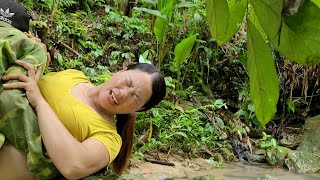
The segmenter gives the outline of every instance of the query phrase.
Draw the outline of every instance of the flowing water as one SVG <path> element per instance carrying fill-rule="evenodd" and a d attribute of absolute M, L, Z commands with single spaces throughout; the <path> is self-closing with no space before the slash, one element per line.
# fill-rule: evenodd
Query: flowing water
<path fill-rule="evenodd" d="M 174 179 L 187 179 L 192 177 L 208 175 L 210 174 L 215 176 L 220 180 L 253 180 L 257 179 L 260 175 L 270 175 L 280 180 L 320 180 L 320 174 L 298 174 L 287 170 L 283 168 L 274 168 L 270 166 L 264 164 L 256 165 L 246 165 L 239 162 L 234 162 L 229 164 L 225 164 L 225 167 L 221 168 L 216 168 L 211 164 L 202 159 L 198 159 L 193 161 L 174 162 L 175 166 L 174 167 L 144 162 L 139 162 L 134 164 L 136 165 L 130 169 L 130 174 L 142 175 L 146 179 L 155 179 L 155 174 L 160 173 L 169 173 L 173 175 Z"/>

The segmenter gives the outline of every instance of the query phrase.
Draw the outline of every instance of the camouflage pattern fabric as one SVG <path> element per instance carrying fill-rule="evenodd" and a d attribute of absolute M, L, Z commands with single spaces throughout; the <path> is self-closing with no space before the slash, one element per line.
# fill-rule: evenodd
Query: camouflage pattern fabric
<path fill-rule="evenodd" d="M 43 180 L 48 179 L 52 179 L 60 173 L 58 171 L 54 166 L 50 159 L 46 155 L 45 151 L 43 147 L 36 115 L 29 103 L 24 90 L 18 89 L 8 90 L 4 90 L 3 83 L 8 83 L 1 80 L 0 85 L 0 149 L 6 139 L 15 147 L 22 150 L 27 153 L 27 163 L 30 171 L 34 173 L 38 179 Z M 0 21 L 0 79 L 3 75 L 17 72 L 21 72 L 26 74 L 26 70 L 23 68 L 15 64 L 15 60 L 23 60 L 37 67 L 41 66 L 44 70 L 46 62 L 46 53 L 43 47 L 38 43 L 28 38 L 20 31 L 12 27 L 8 24 Z"/>

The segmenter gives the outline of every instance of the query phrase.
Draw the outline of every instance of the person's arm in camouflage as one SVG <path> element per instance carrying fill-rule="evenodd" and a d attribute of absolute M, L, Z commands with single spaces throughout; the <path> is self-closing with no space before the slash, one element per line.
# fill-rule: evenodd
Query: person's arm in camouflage
<path fill-rule="evenodd" d="M 15 61 L 20 60 L 25 61 L 37 67 L 44 67 L 46 63 L 46 52 L 44 48 L 37 42 L 29 38 L 22 32 L 3 22 L 0 22 L 0 77 L 4 76 L 2 75 L 18 72 L 26 73 L 26 70 L 20 66 L 16 65 Z M 4 90 L 2 85 L 3 81 L 1 81 L 0 86 L 0 126 L 0 130 L 10 141 L 14 146 L 20 149 L 25 149 L 27 144 L 23 141 L 18 141 L 15 139 L 21 139 L 25 138 L 25 132 L 21 131 L 17 131 L 14 129 L 25 129 L 23 124 L 24 116 L 31 117 L 35 117 L 25 109 L 30 109 L 27 99 L 25 97 L 23 90 Z M 12 121 L 9 124 L 6 119 Z M 21 123 L 13 123 L 13 121 L 19 122 Z"/>
<path fill-rule="evenodd" d="M 1 81 L 0 86 L 0 131 L 13 146 L 28 153 L 28 167 L 39 179 L 49 179 L 58 173 L 57 172 L 50 160 L 44 156 L 39 128 L 36 114 L 30 105 L 26 95 L 25 90 L 20 89 L 6 90 L 3 89 L 3 83 L 8 83 L 5 81 Z M 18 72 L 26 73 L 26 70 L 22 67 L 16 64 L 16 61 L 19 60 L 27 62 L 38 68 L 41 67 L 43 71 L 45 69 L 47 57 L 45 48 L 38 42 L 30 38 L 20 31 L 8 26 L 4 27 L 0 22 L 0 77 L 6 74 L 17 73 Z"/>
<path fill-rule="evenodd" d="M 21 68 L 21 67 L 16 65 L 14 61 L 19 60 L 25 61 L 37 67 L 41 66 L 44 70 L 46 63 L 47 58 L 46 51 L 42 45 L 36 41 L 27 37 L 24 33 L 14 28 L 6 27 L 0 27 L 0 55 L 1 59 L 0 72 L 1 77 L 4 73 L 21 72 L 25 72 L 25 69 Z"/>

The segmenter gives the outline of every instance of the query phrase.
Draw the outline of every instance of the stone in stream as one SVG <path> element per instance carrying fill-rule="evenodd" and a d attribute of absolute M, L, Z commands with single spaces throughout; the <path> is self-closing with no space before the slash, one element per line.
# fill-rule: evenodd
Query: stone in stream
<path fill-rule="evenodd" d="M 298 147 L 296 151 L 290 151 L 287 155 L 285 162 L 286 166 L 291 170 L 295 172 L 302 173 L 319 173 L 320 171 L 320 115 L 313 117 L 306 120 L 304 127 L 305 132 L 302 138 L 302 142 Z"/>
<path fill-rule="evenodd" d="M 158 172 L 156 173 L 155 173 L 145 176 L 145 179 L 152 180 L 172 180 L 174 179 L 173 175 L 167 172 Z"/>
<path fill-rule="evenodd" d="M 213 175 L 209 174 L 207 175 L 194 177 L 187 179 L 190 180 L 220 180 L 218 178 Z"/>
<path fill-rule="evenodd" d="M 144 180 L 145 178 L 141 175 L 126 174 L 125 174 L 117 178 L 115 179 L 117 180 Z"/>
<path fill-rule="evenodd" d="M 258 176 L 256 180 L 279 180 L 277 178 L 273 176 L 268 174 L 263 174 L 265 175 L 260 175 L 259 178 Z"/>
<path fill-rule="evenodd" d="M 285 163 L 285 159 L 287 158 L 288 152 L 289 154 L 292 150 L 286 147 L 278 146 L 278 151 L 277 149 L 267 150 L 267 154 L 268 152 L 271 156 L 271 157 L 267 155 L 266 158 L 267 163 L 270 165 L 277 167 L 283 167 Z"/>
<path fill-rule="evenodd" d="M 292 149 L 296 149 L 301 143 L 301 138 L 300 136 L 296 137 L 298 136 L 289 135 L 285 135 L 279 142 L 279 145 Z"/>

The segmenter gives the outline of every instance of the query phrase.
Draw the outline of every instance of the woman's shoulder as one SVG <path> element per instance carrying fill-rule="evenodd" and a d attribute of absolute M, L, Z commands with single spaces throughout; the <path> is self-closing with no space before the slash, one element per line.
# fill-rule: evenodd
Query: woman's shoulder
<path fill-rule="evenodd" d="M 69 89 L 73 87 L 75 85 L 79 83 L 90 83 L 90 81 L 85 75 L 83 72 L 73 69 L 67 69 L 69 70 L 65 70 L 57 72 L 51 72 L 41 77 L 38 83 L 39 87 L 42 90 L 40 91 L 44 91 L 44 89 L 49 88 L 50 91 L 56 88 L 63 89 Z M 56 87 L 54 88 L 52 89 L 52 87 Z"/>
<path fill-rule="evenodd" d="M 72 79 L 80 79 L 85 81 L 89 81 L 89 80 L 83 72 L 75 69 L 69 69 L 65 70 L 56 72 L 50 72 L 40 78 L 43 79 L 53 79 L 51 78 L 57 79 L 61 78 L 65 80 Z"/>
<path fill-rule="evenodd" d="M 57 76 L 61 75 L 66 76 L 64 75 L 77 76 L 85 76 L 83 72 L 75 69 L 68 69 L 64 70 L 55 72 L 50 72 L 47 74 L 45 75 L 53 75 Z"/>

